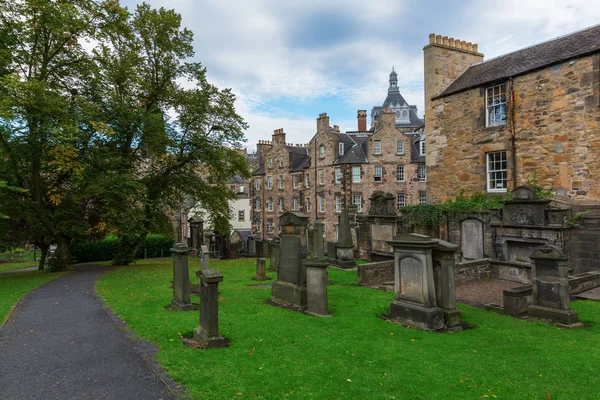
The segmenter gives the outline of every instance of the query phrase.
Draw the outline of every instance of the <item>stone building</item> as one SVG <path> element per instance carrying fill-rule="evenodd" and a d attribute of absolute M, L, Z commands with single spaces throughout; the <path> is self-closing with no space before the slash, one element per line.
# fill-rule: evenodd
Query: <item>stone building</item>
<path fill-rule="evenodd" d="M 424 47 L 425 83 L 425 129 L 427 140 L 428 199 L 433 203 L 441 203 L 463 191 L 472 192 L 504 193 L 519 186 L 533 183 L 552 190 L 557 198 L 572 204 L 598 203 L 600 197 L 600 26 L 596 26 L 486 61 L 475 44 L 431 33 L 428 45 Z"/>
<path fill-rule="evenodd" d="M 278 233 L 278 217 L 286 210 L 301 211 L 309 215 L 311 221 L 320 220 L 324 221 L 326 241 L 336 241 L 338 217 L 343 207 L 353 205 L 358 214 L 368 214 L 369 199 L 375 191 L 391 192 L 396 198 L 397 207 L 426 203 L 426 172 L 422 130 L 409 131 L 409 127 L 397 128 L 397 113 L 391 109 L 381 109 L 377 129 L 366 131 L 366 110 L 359 110 L 357 117 L 358 131 L 340 132 L 338 125 L 330 126 L 330 118 L 324 113 L 319 115 L 317 122 L 317 131 L 307 145 L 291 145 L 286 143 L 284 129 L 275 130 L 271 141 L 259 141 L 257 148 L 259 167 L 253 172 L 251 197 L 252 201 L 253 231 L 258 239 L 269 239 Z"/>

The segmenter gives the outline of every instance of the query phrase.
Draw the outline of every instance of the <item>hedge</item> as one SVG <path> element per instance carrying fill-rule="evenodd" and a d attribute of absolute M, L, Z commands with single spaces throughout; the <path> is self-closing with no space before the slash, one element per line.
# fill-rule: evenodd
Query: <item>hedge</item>
<path fill-rule="evenodd" d="M 73 243 L 71 251 L 75 262 L 80 263 L 84 262 L 105 261 L 113 260 L 119 249 L 119 240 L 117 236 L 111 235 L 99 241 L 87 242 L 77 242 Z M 159 234 L 149 234 L 146 238 L 143 246 L 141 246 L 136 255 L 136 258 L 144 258 L 144 252 L 146 249 L 147 257 L 160 257 L 162 249 L 162 255 L 166 257 L 171 255 L 170 250 L 174 243 L 173 238 L 167 235 Z"/>

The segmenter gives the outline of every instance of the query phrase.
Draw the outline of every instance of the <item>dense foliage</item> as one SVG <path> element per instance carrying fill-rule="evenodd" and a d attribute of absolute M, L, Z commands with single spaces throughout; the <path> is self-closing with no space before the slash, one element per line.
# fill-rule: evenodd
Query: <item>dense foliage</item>
<path fill-rule="evenodd" d="M 81 241 L 73 243 L 72 251 L 72 255 L 75 262 L 88 262 L 113 260 L 118 256 L 121 246 L 119 242 L 119 238 L 115 235 L 110 235 L 103 239 L 95 241 Z M 175 242 L 170 235 L 150 234 L 145 237 L 144 243 L 139 248 L 136 254 L 136 258 L 142 258 L 147 257 L 151 258 L 164 256 L 164 258 L 171 255 L 170 250 Z"/>

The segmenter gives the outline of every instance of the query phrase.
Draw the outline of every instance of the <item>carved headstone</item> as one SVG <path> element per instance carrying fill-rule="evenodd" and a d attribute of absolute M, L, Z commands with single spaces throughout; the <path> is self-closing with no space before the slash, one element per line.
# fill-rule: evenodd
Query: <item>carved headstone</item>
<path fill-rule="evenodd" d="M 484 227 L 482 221 L 475 219 L 467 219 L 462 221 L 461 226 L 461 246 L 463 259 L 468 260 L 476 260 L 484 258 L 484 233 L 483 231 Z"/>
<path fill-rule="evenodd" d="M 274 272 L 278 270 L 280 257 L 280 240 L 278 236 L 275 236 L 272 241 L 271 244 L 271 254 L 269 271 Z"/>
<path fill-rule="evenodd" d="M 385 193 L 381 191 L 377 191 L 372 194 L 370 201 L 369 215 L 377 215 L 382 216 L 393 215 L 397 215 L 396 209 L 394 203 L 394 196 L 390 193 Z"/>

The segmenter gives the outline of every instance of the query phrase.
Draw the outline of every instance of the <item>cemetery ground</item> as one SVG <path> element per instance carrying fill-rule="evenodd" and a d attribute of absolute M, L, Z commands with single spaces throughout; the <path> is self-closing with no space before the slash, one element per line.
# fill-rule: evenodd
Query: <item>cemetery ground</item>
<path fill-rule="evenodd" d="M 219 332 L 233 342 L 229 348 L 207 350 L 191 349 L 182 344 L 181 337 L 191 337 L 193 329 L 198 325 L 198 311 L 172 311 L 165 308 L 171 301 L 172 261 L 164 260 L 139 260 L 137 265 L 113 270 L 96 282 L 96 290 L 109 307 L 140 336 L 159 345 L 157 360 L 169 373 L 171 378 L 185 386 L 191 398 L 226 399 L 230 398 L 367 399 L 496 398 L 503 399 L 597 399 L 600 380 L 596 367 L 600 361 L 600 304 L 592 301 L 575 301 L 573 306 L 582 321 L 591 324 L 584 329 L 568 330 L 537 321 L 521 320 L 460 304 L 463 321 L 475 328 L 455 333 L 422 332 L 391 323 L 380 318 L 388 309 L 394 293 L 357 286 L 356 271 L 329 270 L 329 308 L 333 318 L 319 318 L 265 304 L 271 295 L 269 282 L 254 282 L 256 259 L 211 260 L 211 268 L 217 268 L 225 277 L 219 288 Z M 190 258 L 190 282 L 197 283 L 198 260 Z M 192 295 L 192 303 L 198 303 L 198 297 Z M 276 273 L 267 273 L 274 280 Z"/>

